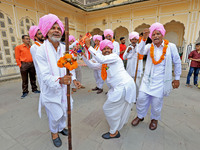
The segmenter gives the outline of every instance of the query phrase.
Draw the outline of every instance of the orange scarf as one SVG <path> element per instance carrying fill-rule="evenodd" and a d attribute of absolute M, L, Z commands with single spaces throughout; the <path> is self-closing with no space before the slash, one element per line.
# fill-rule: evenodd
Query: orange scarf
<path fill-rule="evenodd" d="M 139 60 L 143 60 L 144 55 L 142 55 L 138 53 L 138 58 Z M 139 37 L 139 44 L 141 42 L 142 38 L 143 37 Z"/>
<path fill-rule="evenodd" d="M 99 45 L 97 46 L 95 45 L 94 49 L 97 51 L 99 47 Z"/>
<path fill-rule="evenodd" d="M 42 46 L 37 42 L 35 40 L 34 44 L 38 45 L 36 46 Z"/>
<path fill-rule="evenodd" d="M 154 55 L 154 47 L 153 43 L 151 44 L 150 51 L 150 56 L 152 59 L 152 63 L 155 65 L 159 64 L 165 59 L 164 55 L 165 56 L 167 48 L 168 48 L 169 41 L 168 40 L 164 40 L 164 43 L 163 52 L 159 60 L 157 61 L 155 60 Z"/>
<path fill-rule="evenodd" d="M 107 76 L 107 72 L 106 71 L 108 68 L 107 64 L 102 64 L 101 75 L 102 79 L 105 80 L 106 80 Z"/>

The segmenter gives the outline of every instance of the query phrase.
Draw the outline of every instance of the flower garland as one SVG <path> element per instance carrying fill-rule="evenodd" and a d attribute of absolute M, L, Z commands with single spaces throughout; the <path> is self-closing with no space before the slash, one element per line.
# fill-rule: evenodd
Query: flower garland
<path fill-rule="evenodd" d="M 139 60 L 143 60 L 144 55 L 142 55 L 138 53 L 138 58 Z M 143 37 L 139 37 L 139 44 L 141 42 L 142 38 Z"/>
<path fill-rule="evenodd" d="M 106 80 L 107 76 L 107 74 L 106 70 L 108 70 L 108 68 L 107 64 L 102 64 L 101 75 L 102 79 L 105 80 Z"/>
<path fill-rule="evenodd" d="M 64 67 L 70 70 L 71 72 L 74 68 L 75 70 L 78 66 L 78 64 L 76 60 L 78 59 L 76 57 L 72 57 L 72 55 L 70 54 L 66 54 L 58 60 L 57 65 L 59 68 L 63 68 Z"/>
<path fill-rule="evenodd" d="M 154 48 L 153 43 L 151 44 L 150 51 L 150 56 L 152 59 L 152 63 L 155 65 L 159 64 L 165 59 L 164 55 L 165 56 L 167 48 L 168 48 L 169 41 L 168 40 L 164 40 L 164 43 L 163 52 L 159 60 L 157 62 L 154 58 Z"/>
<path fill-rule="evenodd" d="M 42 46 L 37 42 L 35 40 L 34 44 L 38 45 L 36 46 Z"/>

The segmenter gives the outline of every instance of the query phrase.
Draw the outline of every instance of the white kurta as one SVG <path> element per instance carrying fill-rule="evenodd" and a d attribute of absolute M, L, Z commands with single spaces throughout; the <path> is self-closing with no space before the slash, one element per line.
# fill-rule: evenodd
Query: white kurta
<path fill-rule="evenodd" d="M 145 41 L 141 41 L 138 48 L 138 52 L 143 55 L 147 55 L 147 59 L 146 63 L 145 70 L 140 89 L 136 105 L 138 117 L 143 119 L 146 115 L 148 111 L 149 106 L 151 105 L 151 119 L 160 120 L 161 116 L 161 111 L 163 102 L 163 98 L 164 96 L 168 96 L 172 88 L 172 61 L 174 64 L 174 68 L 175 80 L 179 80 L 180 79 L 181 71 L 181 61 L 176 47 L 173 43 L 169 43 L 168 46 L 167 51 L 165 55 L 165 58 L 160 64 L 154 65 L 150 56 L 150 50 L 151 44 L 145 45 Z M 157 62 L 159 59 L 162 54 L 164 45 L 164 40 L 160 47 L 156 47 L 156 45 L 154 45 L 154 57 Z"/>
<path fill-rule="evenodd" d="M 134 81 L 127 72 L 124 68 L 124 66 L 123 62 L 119 56 L 117 54 L 113 53 L 109 55 L 104 56 L 91 47 L 90 46 L 89 50 L 95 59 L 101 64 L 106 64 L 108 65 L 107 76 L 107 82 L 110 86 L 110 88 L 107 95 L 107 99 L 103 107 L 104 112 L 106 116 L 108 123 L 110 126 L 110 133 L 115 134 L 116 130 L 120 130 L 127 121 L 131 110 L 132 104 L 135 102 L 136 98 L 136 89 Z"/>
<path fill-rule="evenodd" d="M 66 76 L 66 68 L 60 68 L 57 66 L 57 62 L 63 55 L 65 51 L 65 45 L 64 45 L 60 43 L 60 44 L 56 51 L 52 44 L 47 40 L 45 40 L 43 44 L 38 49 L 36 55 L 36 62 L 37 62 L 40 73 L 41 83 L 41 89 L 39 107 L 38 111 L 41 118 L 41 107 L 44 106 L 46 107 L 48 118 L 49 116 L 49 123 L 51 131 L 51 132 L 56 133 L 61 128 L 57 127 L 55 129 L 55 126 L 61 124 L 66 124 L 63 122 L 65 120 L 66 123 L 67 100 L 67 96 L 66 95 L 67 91 L 67 87 L 68 86 L 59 84 L 59 78 L 64 76 L 65 74 Z M 73 101 L 71 97 L 71 106 Z M 73 70 L 71 73 L 73 74 Z M 62 121 L 61 123 L 58 122 Z"/>
<path fill-rule="evenodd" d="M 137 44 L 135 48 L 131 45 L 129 46 L 128 46 L 124 54 L 123 55 L 123 59 L 126 60 L 127 58 L 127 65 L 126 69 L 130 76 L 134 78 L 135 77 L 135 73 L 137 64 L 137 60 L 138 56 L 137 49 L 138 45 Z M 139 60 L 138 68 L 137 77 L 141 78 L 140 77 L 142 76 L 143 70 L 143 60 Z M 127 52 L 129 48 L 130 47 L 133 49 L 131 50 L 128 52 Z"/>
<path fill-rule="evenodd" d="M 171 43 L 168 44 L 167 52 L 165 56 L 165 58 L 160 64 L 156 65 L 152 65 L 152 60 L 150 56 L 150 50 L 151 44 L 144 45 L 146 43 L 142 40 L 138 48 L 138 52 L 143 55 L 147 55 L 147 59 L 145 69 L 144 76 L 141 84 L 140 91 L 142 91 L 150 95 L 161 98 L 168 95 L 170 91 L 164 91 L 164 87 L 164 83 L 168 83 L 165 86 L 171 87 L 173 86 L 171 85 L 172 79 L 172 61 L 174 64 L 174 68 L 175 80 L 180 80 L 181 70 L 181 62 L 179 54 L 175 44 Z M 160 47 L 156 47 L 156 45 L 154 45 L 154 56 L 156 61 L 160 60 L 159 59 L 162 54 L 164 45 L 164 40 Z M 165 79 L 168 77 L 169 75 L 169 79 Z M 168 59 L 170 61 L 165 61 Z M 168 63 L 168 65 L 165 64 Z M 170 68 L 169 70 L 167 69 Z"/>
<path fill-rule="evenodd" d="M 94 69 L 94 77 L 98 88 L 103 89 L 104 80 L 102 79 L 101 74 L 101 69 Z M 99 53 L 102 54 L 102 50 L 101 52 L 100 47 L 98 47 L 94 49 Z M 98 63 L 96 59 L 95 59 L 93 56 L 91 60 L 93 60 L 90 62 L 94 63 Z"/>
<path fill-rule="evenodd" d="M 39 85 L 40 87 L 40 81 L 41 83 L 40 78 L 40 74 L 37 62 L 36 63 L 36 58 L 35 58 L 37 50 L 39 47 L 38 45 L 34 44 L 33 44 L 30 49 L 30 50 L 32 57 L 34 65 L 36 72 Z M 36 41 L 34 42 L 37 42 L 41 47 L 42 44 Z"/>
<path fill-rule="evenodd" d="M 120 46 L 118 42 L 114 41 L 113 43 L 114 47 L 112 51 L 112 52 L 117 54 L 118 56 L 120 53 Z"/>

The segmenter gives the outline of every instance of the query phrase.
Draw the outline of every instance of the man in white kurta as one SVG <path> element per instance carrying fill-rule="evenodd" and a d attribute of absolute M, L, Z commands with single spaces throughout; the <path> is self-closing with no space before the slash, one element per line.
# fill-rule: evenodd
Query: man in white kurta
<path fill-rule="evenodd" d="M 97 52 L 94 48 L 90 46 L 90 40 L 86 38 L 86 46 L 90 48 L 87 50 L 89 50 L 94 58 L 96 59 L 99 64 L 107 64 L 106 71 L 105 69 L 107 76 L 107 82 L 110 86 L 110 88 L 107 95 L 107 99 L 103 106 L 104 113 L 110 127 L 110 131 L 102 135 L 103 139 L 118 138 L 120 137 L 119 129 L 120 130 L 128 120 L 132 106 L 136 99 L 136 90 L 134 81 L 127 72 L 124 68 L 124 66 L 123 62 L 120 57 L 116 54 L 111 52 L 114 47 L 111 41 L 107 40 L 108 39 L 104 40 L 100 43 L 100 50 L 102 50 L 102 54 Z"/>
<path fill-rule="evenodd" d="M 33 60 L 33 61 L 35 68 L 36 72 L 39 85 L 40 87 L 40 74 L 39 70 L 38 65 L 36 62 L 36 56 L 35 58 L 37 50 L 43 43 L 44 42 L 44 38 L 41 32 L 38 27 L 39 26 L 31 26 L 29 30 L 29 35 L 32 40 L 34 40 L 34 44 L 31 46 L 30 50 Z"/>
<path fill-rule="evenodd" d="M 147 55 L 147 59 L 145 69 L 144 75 L 142 81 L 139 92 L 136 105 L 137 111 L 137 116 L 132 122 L 132 126 L 138 126 L 139 122 L 143 120 L 146 115 L 148 111 L 149 106 L 151 105 L 151 122 L 149 125 L 149 130 L 154 130 L 157 128 L 157 124 L 161 117 L 161 111 L 163 103 L 163 97 L 169 95 L 172 88 L 179 88 L 179 83 L 181 72 L 181 61 L 175 44 L 169 42 L 163 39 L 165 34 L 165 30 L 163 25 L 159 23 L 153 23 L 150 28 L 150 35 L 148 29 L 144 29 L 144 38 L 139 45 L 138 49 L 139 53 L 143 55 Z M 174 64 L 174 68 L 175 80 L 172 81 L 172 61 Z M 150 39 L 151 38 L 153 43 L 145 45 L 145 42 L 149 35 Z M 164 54 L 164 61 L 162 58 Z M 166 49 L 166 54 L 165 52 Z"/>
<path fill-rule="evenodd" d="M 36 58 L 36 62 L 38 66 L 40 73 L 41 85 L 41 95 L 39 107 L 39 114 L 41 117 L 41 106 L 45 107 L 49 122 L 49 127 L 51 132 L 53 143 L 56 147 L 59 147 L 63 144 L 58 134 L 60 133 L 66 136 L 68 135 L 68 131 L 69 130 L 65 129 L 66 125 L 67 113 L 66 115 L 67 107 L 67 95 L 66 97 L 67 89 L 67 85 L 71 83 L 71 76 L 66 74 L 66 68 L 60 68 L 57 66 L 57 62 L 63 55 L 65 51 L 65 46 L 59 42 L 64 31 L 64 27 L 62 23 L 57 16 L 52 14 L 48 14 L 40 18 L 39 22 L 39 26 L 38 26 L 42 33 L 44 37 L 48 36 L 48 37 L 41 46 L 37 49 Z M 72 75 L 72 80 L 76 85 L 76 81 Z M 72 103 L 72 97 L 71 99 L 71 105 Z"/>
<path fill-rule="evenodd" d="M 124 61 L 126 58 L 127 60 L 127 65 L 126 69 L 130 76 L 134 79 L 135 78 L 135 74 L 137 65 L 138 54 L 139 55 L 137 51 L 138 46 L 139 34 L 136 32 L 131 32 L 129 35 L 129 40 L 130 38 L 131 45 L 128 46 L 123 56 Z M 143 60 L 139 60 L 138 66 L 137 75 L 136 83 L 139 88 L 140 79 L 142 75 L 143 71 Z"/>
<path fill-rule="evenodd" d="M 112 30 L 111 29 L 108 29 L 104 30 L 104 35 L 105 39 L 109 40 L 113 43 L 114 49 L 113 47 L 112 53 L 117 53 L 115 54 L 120 55 L 120 46 L 118 42 L 113 39 L 114 34 Z"/>
<path fill-rule="evenodd" d="M 99 94 L 103 92 L 103 87 L 104 81 L 101 76 L 101 69 L 93 69 L 94 71 L 94 76 L 96 83 L 96 87 L 91 90 L 93 91 L 97 91 L 97 94 Z M 100 43 L 102 40 L 102 36 L 100 35 L 94 35 L 93 38 L 94 43 L 95 41 L 95 45 L 94 49 L 99 53 L 102 53 L 100 49 Z M 92 56 L 91 62 L 93 63 L 97 63 L 97 60 L 93 57 Z M 85 58 L 82 59 L 85 60 Z M 88 67 L 90 67 L 89 65 Z"/>

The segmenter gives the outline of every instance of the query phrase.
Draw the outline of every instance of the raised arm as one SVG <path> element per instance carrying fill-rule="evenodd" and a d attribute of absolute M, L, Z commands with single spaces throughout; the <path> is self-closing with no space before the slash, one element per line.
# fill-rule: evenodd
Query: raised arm
<path fill-rule="evenodd" d="M 83 60 L 89 68 L 94 69 L 92 70 L 97 70 L 101 69 L 102 65 L 103 64 L 97 63 L 99 62 L 95 63 L 91 61 L 93 60 L 86 60 L 88 59 L 84 56 L 82 56 Z"/>
<path fill-rule="evenodd" d="M 107 55 L 105 56 L 97 52 L 94 48 L 90 46 L 88 50 L 89 50 L 93 57 L 101 64 L 108 64 L 116 62 L 118 57 L 120 57 L 118 55 L 113 53 L 109 55 Z"/>

